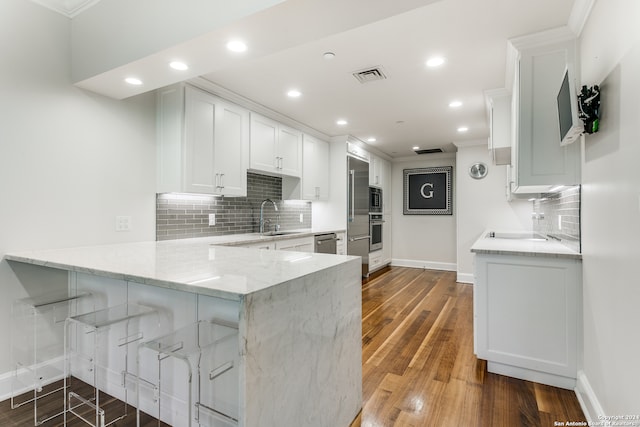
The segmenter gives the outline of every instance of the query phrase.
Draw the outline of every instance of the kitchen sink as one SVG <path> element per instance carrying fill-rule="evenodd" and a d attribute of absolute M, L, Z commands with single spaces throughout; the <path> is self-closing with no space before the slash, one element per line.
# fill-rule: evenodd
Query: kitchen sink
<path fill-rule="evenodd" d="M 261 234 L 264 236 L 279 236 L 297 234 L 301 234 L 301 232 L 297 231 L 271 231 L 273 232 L 268 232 Z"/>
<path fill-rule="evenodd" d="M 538 241 L 544 241 L 548 240 L 547 237 L 542 234 L 533 232 L 490 232 L 485 235 L 486 238 L 505 239 L 521 240 Z"/>

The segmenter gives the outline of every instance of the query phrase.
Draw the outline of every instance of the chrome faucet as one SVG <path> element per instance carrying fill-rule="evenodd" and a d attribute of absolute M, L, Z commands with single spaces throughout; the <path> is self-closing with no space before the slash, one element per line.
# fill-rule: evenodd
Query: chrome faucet
<path fill-rule="evenodd" d="M 260 208 L 259 230 L 260 234 L 264 233 L 264 227 L 265 223 L 264 214 L 264 207 L 267 202 L 268 202 L 272 203 L 274 208 L 277 213 L 278 209 L 278 208 L 275 202 L 270 199 L 266 199 L 262 201 Z M 279 229 L 279 224 L 280 223 L 276 224 L 276 229 Z M 278 214 L 278 218 L 279 220 L 279 216 Z"/>

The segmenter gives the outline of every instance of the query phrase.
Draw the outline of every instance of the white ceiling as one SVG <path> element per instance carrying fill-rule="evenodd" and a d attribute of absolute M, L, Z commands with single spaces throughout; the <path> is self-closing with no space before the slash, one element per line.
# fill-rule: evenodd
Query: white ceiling
<path fill-rule="evenodd" d="M 503 87 L 505 83 L 507 42 L 509 38 L 567 25 L 575 0 L 442 0 L 434 2 L 425 0 L 422 7 L 363 25 L 343 27 L 352 29 L 297 44 L 285 42 L 287 32 L 294 30 L 284 25 L 262 32 L 254 43 L 264 45 L 270 40 L 280 48 L 256 54 L 249 53 L 244 60 L 220 60 L 217 64 L 225 64 L 202 74 L 206 79 L 330 136 L 349 134 L 365 141 L 371 136 L 377 139 L 373 146 L 392 157 L 413 156 L 412 146 L 423 148 L 441 147 L 452 151 L 452 142 L 484 138 L 489 136 L 483 91 Z M 361 84 L 352 75 L 353 71 L 381 65 L 388 79 Z M 97 0 L 32 0 L 41 3 L 63 4 L 88 7 Z M 426 58 L 436 54 L 446 56 L 446 63 L 436 70 L 425 67 Z M 338 22 L 356 22 L 356 15 L 342 16 L 333 11 Z M 368 7 L 381 10 L 389 4 L 382 0 L 367 3 Z M 292 87 L 303 92 L 300 98 L 290 99 L 285 94 Z M 287 0 L 320 8 L 318 0 Z M 447 104 L 456 98 L 465 104 L 457 110 L 450 109 Z M 332 51 L 336 56 L 331 60 L 323 60 L 323 52 Z M 348 120 L 348 126 L 338 126 L 335 122 L 339 117 Z M 470 130 L 462 135 L 455 130 L 460 126 L 467 126 Z M 298 21 L 294 27 L 297 35 L 305 28 Z M 319 22 L 309 22 L 309 28 L 318 26 Z"/>

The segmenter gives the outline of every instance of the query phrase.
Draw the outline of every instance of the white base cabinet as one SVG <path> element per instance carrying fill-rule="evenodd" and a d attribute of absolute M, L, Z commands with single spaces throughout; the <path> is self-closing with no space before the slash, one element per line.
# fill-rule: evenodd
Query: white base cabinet
<path fill-rule="evenodd" d="M 476 254 L 476 263 L 474 297 L 474 346 L 477 357 L 488 361 L 488 371 L 569 389 L 575 388 L 577 373 L 577 355 L 579 343 L 582 271 L 580 259 L 529 256 Z"/>

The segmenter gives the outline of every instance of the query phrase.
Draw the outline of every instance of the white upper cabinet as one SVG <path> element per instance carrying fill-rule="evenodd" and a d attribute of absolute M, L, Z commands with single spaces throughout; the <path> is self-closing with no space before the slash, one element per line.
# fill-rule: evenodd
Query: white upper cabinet
<path fill-rule="evenodd" d="M 303 155 L 302 198 L 306 200 L 321 200 L 325 201 L 329 199 L 329 144 L 306 134 L 303 134 Z"/>
<path fill-rule="evenodd" d="M 384 177 L 382 175 L 383 172 L 382 167 L 382 159 L 373 154 L 370 154 L 369 165 L 369 185 L 372 186 L 381 187 L 383 186 L 382 182 Z"/>
<path fill-rule="evenodd" d="M 270 119 L 251 112 L 250 168 L 255 170 L 289 176 L 302 177 L 302 132 L 289 127 Z"/>
<path fill-rule="evenodd" d="M 505 88 L 485 91 L 485 97 L 489 118 L 490 129 L 489 144 L 489 149 L 492 155 L 494 165 L 507 165 L 511 164 L 511 149 L 512 145 L 511 124 L 511 93 Z"/>
<path fill-rule="evenodd" d="M 514 193 L 533 193 L 544 192 L 557 185 L 580 185 L 580 143 L 561 147 L 557 109 L 557 96 L 565 69 L 569 63 L 575 63 L 576 43 L 573 34 L 563 28 L 510 40 L 515 52 L 516 61 L 512 107 L 512 133 L 515 141 L 512 152 L 512 166 L 514 170 L 512 188 Z"/>
<path fill-rule="evenodd" d="M 215 96 L 183 84 L 179 84 L 158 90 L 157 98 L 158 120 L 158 192 L 181 192 L 238 196 L 246 196 L 246 173 L 248 166 L 249 140 L 249 111 L 226 102 Z"/>

